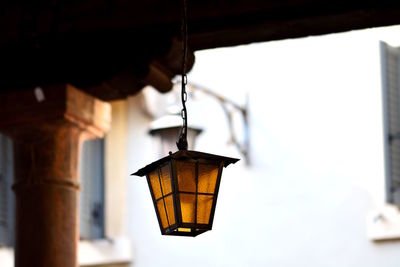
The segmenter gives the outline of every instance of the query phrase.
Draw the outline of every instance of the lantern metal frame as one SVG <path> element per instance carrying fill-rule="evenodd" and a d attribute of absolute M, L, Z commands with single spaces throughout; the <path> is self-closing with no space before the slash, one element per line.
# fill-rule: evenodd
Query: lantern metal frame
<path fill-rule="evenodd" d="M 229 164 L 236 163 L 239 159 L 215 155 L 196 151 L 184 150 L 180 150 L 152 163 L 132 174 L 139 176 L 146 176 L 154 207 L 155 208 L 161 232 L 164 235 L 189 236 L 194 237 L 207 231 L 212 229 L 215 211 L 221 179 L 223 167 L 227 167 Z M 195 164 L 195 170 L 196 192 L 181 191 L 179 185 L 177 161 L 182 162 L 189 162 Z M 219 168 L 213 193 L 199 192 L 198 190 L 199 174 L 198 170 L 199 163 L 202 164 L 212 165 L 216 168 Z M 184 222 L 182 216 L 181 204 L 180 194 L 189 194 L 195 196 L 194 211 L 194 223 L 190 223 Z M 197 219 L 198 203 L 198 196 L 212 196 L 213 200 L 210 211 L 208 223 L 198 223 Z M 161 179 L 160 169 L 166 166 L 167 164 L 169 168 L 169 175 L 171 186 L 171 192 L 164 194 Z M 161 197 L 156 198 L 150 179 L 150 173 L 158 171 L 158 176 L 161 192 Z M 173 200 L 174 224 L 169 223 L 169 216 L 165 198 L 171 195 Z M 161 215 L 156 202 L 163 200 L 163 206 L 168 226 L 163 228 Z"/>

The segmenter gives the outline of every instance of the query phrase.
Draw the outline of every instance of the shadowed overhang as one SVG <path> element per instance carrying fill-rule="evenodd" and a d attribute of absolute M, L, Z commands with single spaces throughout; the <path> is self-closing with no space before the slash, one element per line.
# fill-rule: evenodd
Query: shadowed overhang
<path fill-rule="evenodd" d="M 145 1 L 121 1 L 90 0 L 70 1 L 46 0 L 42 1 L 0 1 L 0 52 L 1 56 L 0 69 L 1 73 L 0 90 L 9 91 L 51 84 L 70 83 L 102 99 L 108 100 L 123 98 L 138 91 L 144 86 L 150 84 L 162 92 L 170 90 L 172 77 L 180 72 L 180 1 L 149 0 Z M 189 33 L 189 45 L 192 51 L 211 48 L 329 33 L 379 26 L 392 25 L 400 23 L 400 1 L 383 1 L 330 0 L 322 1 L 300 0 L 281 1 L 277 0 L 205 0 L 203 1 L 188 1 Z M 189 68 L 194 64 L 194 54 L 190 52 Z"/>

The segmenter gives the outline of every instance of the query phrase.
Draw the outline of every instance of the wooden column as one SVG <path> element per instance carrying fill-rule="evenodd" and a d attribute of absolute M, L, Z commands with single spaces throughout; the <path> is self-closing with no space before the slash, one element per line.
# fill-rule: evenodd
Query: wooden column
<path fill-rule="evenodd" d="M 0 95 L 1 102 L 0 109 L 0 130 L 11 137 L 14 143 L 15 179 L 13 188 L 16 196 L 16 208 L 15 267 L 77 267 L 77 252 L 79 236 L 78 217 L 78 200 L 79 184 L 77 179 L 78 175 L 78 164 L 81 145 L 84 139 L 102 137 L 104 133 L 109 127 L 111 119 L 111 110 L 110 105 L 94 98 L 69 85 L 48 88 L 37 88 L 33 90 Z"/>

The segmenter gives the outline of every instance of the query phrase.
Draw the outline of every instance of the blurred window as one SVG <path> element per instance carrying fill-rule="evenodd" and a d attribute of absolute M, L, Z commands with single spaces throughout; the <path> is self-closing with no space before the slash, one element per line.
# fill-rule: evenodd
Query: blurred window
<path fill-rule="evenodd" d="M 0 134 L 0 246 L 6 246 L 11 247 L 14 243 L 14 196 L 11 188 L 14 174 L 13 173 L 13 158 L 12 143 L 11 139 L 4 136 Z"/>
<path fill-rule="evenodd" d="M 81 239 L 89 240 L 100 239 L 104 237 L 104 143 L 104 139 L 84 141 L 80 159 L 79 170 L 81 189 L 79 198 L 80 232 Z M 14 196 L 11 187 L 14 179 L 13 164 L 13 155 L 12 140 L 0 134 L 0 247 L 12 247 L 14 244 L 14 216 L 15 218 Z"/>
<path fill-rule="evenodd" d="M 385 163 L 386 189 L 386 201 L 389 203 L 400 207 L 400 48 L 391 47 L 385 43 L 381 42 L 381 57 L 382 79 L 382 91 L 383 109 L 384 141 Z"/>

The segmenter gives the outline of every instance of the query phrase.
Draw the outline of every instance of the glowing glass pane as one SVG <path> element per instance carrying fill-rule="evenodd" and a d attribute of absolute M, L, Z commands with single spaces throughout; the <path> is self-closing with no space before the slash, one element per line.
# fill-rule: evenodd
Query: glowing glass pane
<path fill-rule="evenodd" d="M 218 175 L 219 168 L 217 165 L 207 164 L 203 164 L 199 163 L 198 166 L 198 191 L 204 193 L 214 193 Z"/>
<path fill-rule="evenodd" d="M 195 195 L 189 194 L 180 194 L 180 203 L 182 218 L 182 222 L 185 223 L 194 223 L 195 209 Z"/>
<path fill-rule="evenodd" d="M 178 181 L 179 191 L 192 192 L 196 192 L 195 171 L 195 163 L 193 162 L 188 162 L 178 161 L 176 162 L 177 170 L 177 177 Z"/>
<path fill-rule="evenodd" d="M 160 168 L 160 176 L 163 192 L 164 196 L 172 192 L 171 182 L 170 169 L 169 164 L 167 164 Z"/>
<path fill-rule="evenodd" d="M 154 198 L 157 199 L 161 197 L 162 197 L 160 185 L 158 173 L 158 171 L 156 170 L 152 172 L 149 175 L 150 184 L 154 195 Z"/>
<path fill-rule="evenodd" d="M 172 225 L 176 224 L 175 223 L 175 216 L 174 203 L 172 195 L 165 197 L 165 202 L 168 215 L 169 224 Z"/>
<path fill-rule="evenodd" d="M 163 199 L 157 201 L 157 208 L 160 218 L 163 230 L 169 226 L 165 210 Z"/>
<path fill-rule="evenodd" d="M 178 231 L 181 232 L 191 232 L 191 228 L 178 228 Z"/>
<path fill-rule="evenodd" d="M 210 217 L 213 201 L 213 196 L 210 196 L 198 195 L 197 208 L 197 223 L 202 224 L 207 224 L 209 223 Z"/>

